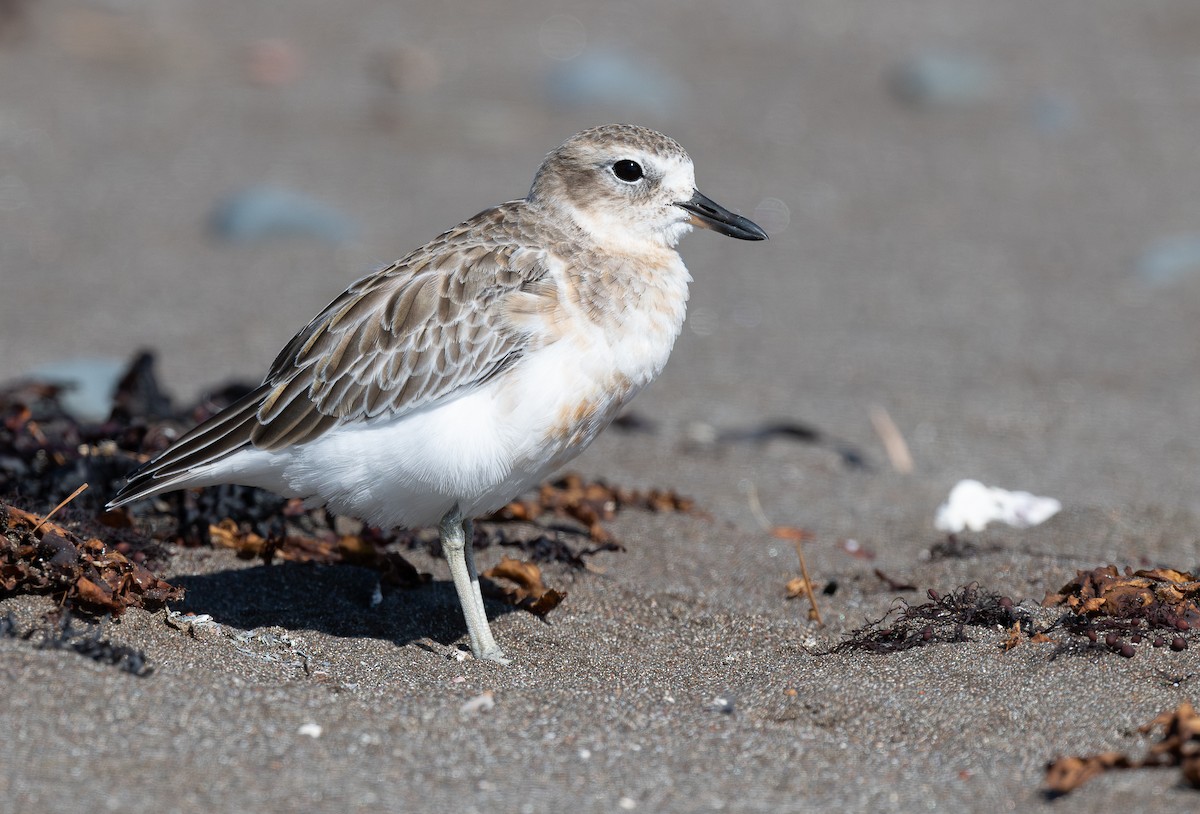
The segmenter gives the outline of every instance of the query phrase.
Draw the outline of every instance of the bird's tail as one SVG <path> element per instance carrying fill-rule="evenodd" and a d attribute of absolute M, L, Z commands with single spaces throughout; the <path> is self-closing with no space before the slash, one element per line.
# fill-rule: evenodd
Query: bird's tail
<path fill-rule="evenodd" d="M 131 474 L 122 488 L 105 507 L 111 509 L 138 500 L 178 489 L 211 485 L 225 480 L 206 475 L 205 469 L 251 444 L 251 432 L 258 423 L 256 419 L 259 407 L 270 387 L 263 385 L 182 436 L 175 444 Z"/>

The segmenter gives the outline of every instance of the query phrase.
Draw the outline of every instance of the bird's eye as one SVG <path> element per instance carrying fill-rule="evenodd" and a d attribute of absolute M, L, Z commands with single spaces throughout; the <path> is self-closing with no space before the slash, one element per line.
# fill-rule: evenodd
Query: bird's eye
<path fill-rule="evenodd" d="M 612 166 L 612 171 L 617 178 L 624 182 L 633 183 L 641 179 L 644 175 L 642 167 L 636 162 L 631 160 L 626 159 L 615 162 Z"/>

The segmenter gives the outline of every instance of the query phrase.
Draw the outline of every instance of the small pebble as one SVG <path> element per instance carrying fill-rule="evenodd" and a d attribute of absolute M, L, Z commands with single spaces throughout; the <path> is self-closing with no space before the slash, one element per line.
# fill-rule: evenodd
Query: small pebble
<path fill-rule="evenodd" d="M 558 107 L 575 109 L 606 106 L 661 115 L 666 111 L 676 110 L 687 100 L 688 87 L 653 64 L 631 59 L 623 53 L 611 52 L 583 53 L 572 59 L 554 63 L 547 80 L 547 95 L 551 103 Z"/>
<path fill-rule="evenodd" d="M 1171 650 L 1176 651 L 1181 651 L 1187 649 L 1187 642 L 1182 636 L 1174 637 L 1170 645 Z"/>
<path fill-rule="evenodd" d="M 842 546 L 843 550 L 850 555 L 856 558 L 869 560 L 875 558 L 875 554 L 869 547 L 865 546 L 855 539 L 851 538 L 843 541 Z"/>
<path fill-rule="evenodd" d="M 1182 619 L 1178 619 L 1175 623 L 1176 629 L 1180 631 L 1188 631 L 1190 628 L 1190 624 L 1186 620 Z"/>
<path fill-rule="evenodd" d="M 1156 648 L 1160 648 L 1166 645 L 1166 640 L 1162 637 L 1157 637 L 1152 641 L 1152 646 Z"/>
<path fill-rule="evenodd" d="M 271 38 L 260 40 L 247 46 L 245 56 L 245 70 L 247 77 L 252 83 L 262 86 L 283 86 L 294 82 L 301 76 L 303 59 L 300 51 L 296 45 L 288 40 Z"/>
<path fill-rule="evenodd" d="M 1145 247 L 1136 262 L 1135 274 L 1144 281 L 1152 285 L 1167 285 L 1200 273 L 1200 234 L 1185 234 L 1158 238 Z"/>
<path fill-rule="evenodd" d="M 1061 132 L 1070 128 L 1075 124 L 1079 117 L 1079 113 L 1075 104 L 1071 99 L 1056 95 L 1043 93 L 1034 98 L 1029 107 L 1034 124 L 1041 132 L 1049 134 Z"/>
<path fill-rule="evenodd" d="M 714 698 L 711 703 L 712 707 L 717 711 L 723 714 L 732 714 L 735 709 L 735 703 L 733 697 L 727 693 Z"/>
<path fill-rule="evenodd" d="M 300 725 L 298 730 L 298 734 L 310 737 L 314 739 L 319 738 L 323 731 L 322 727 L 318 724 L 311 722 Z"/>
<path fill-rule="evenodd" d="M 986 100 L 992 93 L 995 83 L 992 68 L 981 58 L 968 54 L 928 52 L 910 58 L 896 67 L 889 78 L 889 86 L 893 94 L 904 103 L 923 108 L 972 106 Z"/>
<path fill-rule="evenodd" d="M 430 90 L 439 83 L 442 73 L 441 63 L 435 52 L 413 44 L 397 44 L 369 56 L 369 71 L 373 78 L 389 90 L 401 93 L 418 93 Z"/>
<path fill-rule="evenodd" d="M 292 190 L 267 186 L 258 186 L 245 189 L 218 202 L 209 218 L 213 232 L 227 242 L 248 243 L 271 237 L 303 235 L 313 237 L 337 244 L 349 240 L 356 230 L 354 223 L 345 215 L 317 200 Z"/>
<path fill-rule="evenodd" d="M 1122 657 L 1131 658 L 1135 655 L 1135 650 L 1133 646 L 1127 643 L 1122 643 L 1119 649 L 1119 653 Z"/>

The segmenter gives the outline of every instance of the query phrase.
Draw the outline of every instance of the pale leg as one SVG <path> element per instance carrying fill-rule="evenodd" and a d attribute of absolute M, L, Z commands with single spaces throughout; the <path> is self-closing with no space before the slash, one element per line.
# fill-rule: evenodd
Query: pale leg
<path fill-rule="evenodd" d="M 486 615 L 477 568 L 475 563 L 473 551 L 473 521 L 467 517 L 462 523 L 465 543 L 464 550 L 465 559 L 468 575 L 472 588 L 472 594 L 480 617 L 486 619 Z M 480 642 L 486 651 L 489 643 L 495 644 L 490 635 L 490 628 L 485 628 L 486 639 Z"/>
<path fill-rule="evenodd" d="M 465 522 L 456 506 L 442 518 L 439 528 L 441 543 L 464 615 L 468 630 L 472 651 L 476 658 L 491 660 L 505 665 L 508 661 L 492 636 L 484 608 L 470 541 L 470 521 Z"/>

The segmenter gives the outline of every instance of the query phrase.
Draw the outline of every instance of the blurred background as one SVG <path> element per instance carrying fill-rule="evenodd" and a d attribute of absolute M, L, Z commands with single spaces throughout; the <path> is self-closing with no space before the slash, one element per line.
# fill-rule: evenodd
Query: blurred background
<path fill-rule="evenodd" d="M 123 363 L 139 347 L 155 349 L 165 386 L 184 398 L 230 378 L 257 380 L 288 337 L 355 278 L 402 255 L 480 209 L 524 195 L 543 155 L 577 130 L 613 120 L 644 124 L 668 132 L 692 153 L 703 192 L 765 226 L 772 241 L 751 245 L 700 232 L 681 246 L 695 280 L 689 320 L 667 373 L 634 406 L 657 423 L 654 441 L 607 435 L 581 464 L 611 475 L 710 492 L 708 504 L 746 512 L 735 486 L 751 473 L 775 517 L 831 501 L 850 524 L 862 482 L 844 478 L 836 455 L 779 444 L 722 458 L 698 475 L 680 475 L 678 452 L 710 429 L 796 419 L 868 449 L 878 469 L 887 469 L 868 415 L 883 406 L 906 437 L 930 501 L 967 475 L 1088 505 L 1144 503 L 1197 510 L 1200 409 L 1200 5 L 1190 0 L 857 0 L 620 3 L 171 0 L 3 0 L 0 4 L 0 381 L 73 359 Z M 890 501 L 888 484 L 871 488 L 876 518 Z"/>

